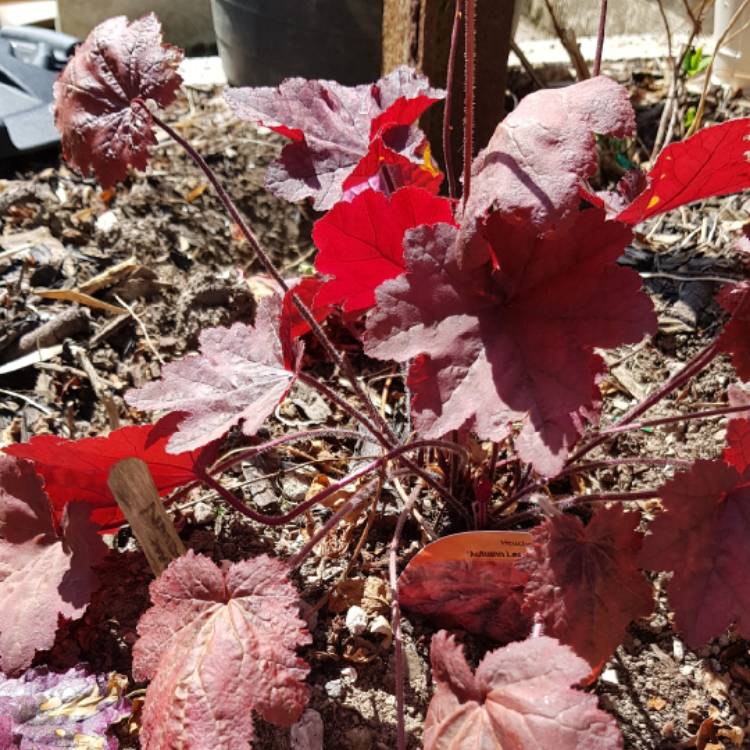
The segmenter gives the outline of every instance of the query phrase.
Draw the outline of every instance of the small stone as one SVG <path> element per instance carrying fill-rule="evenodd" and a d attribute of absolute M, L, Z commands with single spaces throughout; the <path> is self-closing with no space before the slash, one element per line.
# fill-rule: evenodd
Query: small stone
<path fill-rule="evenodd" d="M 96 220 L 96 228 L 100 231 L 106 233 L 110 233 L 118 223 L 118 217 L 114 211 L 109 210 L 101 214 Z"/>
<path fill-rule="evenodd" d="M 341 669 L 341 678 L 346 682 L 352 684 L 356 682 L 358 676 L 357 672 L 355 668 L 351 666 L 348 666 Z"/>
<path fill-rule="evenodd" d="M 196 525 L 206 525 L 213 522 L 216 517 L 216 511 L 213 506 L 203 502 L 198 502 L 193 508 L 193 517 Z"/>
<path fill-rule="evenodd" d="M 341 679 L 329 680 L 331 681 L 326 682 L 324 687 L 327 695 L 333 699 L 338 699 L 342 697 L 343 693 L 343 685 Z"/>
<path fill-rule="evenodd" d="M 685 676 L 688 676 L 692 674 L 693 670 L 693 666 L 688 664 L 684 664 L 684 665 L 680 667 L 680 673 Z"/>
<path fill-rule="evenodd" d="M 608 668 L 603 671 L 601 675 L 601 680 L 609 684 L 615 685 L 619 685 L 619 679 L 616 670 L 611 668 Z"/>
<path fill-rule="evenodd" d="M 684 645 L 680 640 L 675 638 L 673 641 L 673 647 L 672 649 L 674 658 L 677 662 L 681 662 L 683 660 L 685 651 Z"/>
<path fill-rule="evenodd" d="M 368 617 L 366 613 L 361 607 L 354 605 L 347 612 L 345 621 L 346 627 L 352 635 L 361 635 L 367 629 Z"/>
<path fill-rule="evenodd" d="M 371 633 L 385 637 L 392 637 L 392 631 L 390 622 L 382 615 L 377 615 L 370 625 L 369 629 Z"/>
<path fill-rule="evenodd" d="M 299 721 L 290 728 L 290 746 L 292 750 L 323 750 L 323 741 L 324 727 L 322 718 L 318 712 L 313 709 L 307 708 Z"/>

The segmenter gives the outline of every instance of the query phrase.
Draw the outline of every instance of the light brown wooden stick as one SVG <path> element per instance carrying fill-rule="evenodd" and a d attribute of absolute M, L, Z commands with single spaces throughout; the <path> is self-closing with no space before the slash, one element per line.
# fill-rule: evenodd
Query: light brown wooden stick
<path fill-rule="evenodd" d="M 136 458 L 128 458 L 117 463 L 109 473 L 108 484 L 119 506 L 132 528 L 134 534 L 141 547 L 154 574 L 158 577 L 174 559 L 185 553 L 185 546 L 178 536 L 173 524 L 166 512 L 146 463 Z"/>

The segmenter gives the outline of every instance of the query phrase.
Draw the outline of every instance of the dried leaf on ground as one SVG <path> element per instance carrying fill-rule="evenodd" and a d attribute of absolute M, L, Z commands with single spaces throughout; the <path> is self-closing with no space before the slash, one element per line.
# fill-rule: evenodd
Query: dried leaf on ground
<path fill-rule="evenodd" d="M 305 679 L 310 668 L 294 651 L 312 640 L 298 613 L 298 595 L 288 579 L 289 570 L 283 562 L 264 555 L 233 564 L 224 562 L 220 568 L 207 558 L 188 551 L 151 584 L 152 608 L 143 615 L 138 626 L 140 638 L 133 649 L 134 675 L 138 680 L 151 680 L 146 696 L 140 740 L 151 750 L 171 750 L 177 741 L 186 746 L 198 748 L 244 748 L 253 738 L 252 710 L 258 712 L 266 721 L 289 727 L 301 716 L 310 695 Z"/>

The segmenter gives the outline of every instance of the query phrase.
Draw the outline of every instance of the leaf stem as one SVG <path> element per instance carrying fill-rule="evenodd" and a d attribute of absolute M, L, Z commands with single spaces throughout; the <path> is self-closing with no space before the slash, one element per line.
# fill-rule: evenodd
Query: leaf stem
<path fill-rule="evenodd" d="M 464 122 L 463 145 L 463 192 L 462 199 L 464 208 L 470 195 L 471 183 L 471 169 L 473 156 L 475 72 L 475 6 L 476 0 L 464 0 L 465 6 L 465 65 L 464 88 Z"/>
<path fill-rule="evenodd" d="M 231 218 L 239 228 L 267 272 L 286 293 L 290 290 L 288 285 L 261 246 L 255 235 L 245 220 L 209 165 L 190 143 L 155 114 L 151 113 L 152 120 L 179 145 L 180 145 L 204 174 L 213 187 L 220 201 Z M 345 355 L 339 352 L 312 313 L 297 294 L 292 293 L 291 297 L 300 314 L 324 348 L 328 355 L 350 382 L 353 389 L 374 421 L 388 437 L 391 446 L 399 442 L 364 391 L 351 365 Z"/>
<path fill-rule="evenodd" d="M 394 690 L 396 703 L 397 729 L 397 750 L 406 750 L 405 718 L 404 707 L 404 663 L 401 624 L 401 618 L 398 589 L 398 552 L 401 536 L 407 519 L 411 513 L 422 486 L 418 483 L 410 494 L 399 515 L 390 545 L 389 554 L 389 579 L 391 591 L 391 625 L 394 642 L 395 682 Z"/>
<path fill-rule="evenodd" d="M 595 57 L 592 69 L 592 75 L 597 76 L 600 74 L 603 51 L 603 47 L 605 36 L 608 0 L 601 0 L 599 21 Z"/>
<path fill-rule="evenodd" d="M 718 342 L 714 340 L 702 350 L 678 372 L 653 393 L 626 413 L 618 422 L 619 426 L 628 425 L 668 395 L 673 392 L 706 367 L 719 353 Z M 600 432 L 582 446 L 567 460 L 566 464 L 571 464 L 606 440 L 613 433 L 605 430 Z"/>
<path fill-rule="evenodd" d="M 446 95 L 444 103 L 442 130 L 443 157 L 450 198 L 454 199 L 458 193 L 453 159 L 452 144 L 452 132 L 451 121 L 453 110 L 453 104 L 455 81 L 455 72 L 461 22 L 462 18 L 461 9 L 461 0 L 455 0 L 455 5 L 450 47 L 447 65 L 446 86 Z"/>

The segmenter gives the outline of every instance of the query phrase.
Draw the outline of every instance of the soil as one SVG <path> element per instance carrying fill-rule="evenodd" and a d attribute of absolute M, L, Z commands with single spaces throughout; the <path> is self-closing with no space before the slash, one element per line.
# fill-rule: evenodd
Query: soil
<path fill-rule="evenodd" d="M 14 164 L 15 175 L 0 182 L 0 368 L 38 347 L 60 346 L 42 363 L 0 375 L 0 445 L 48 432 L 74 438 L 102 434 L 117 426 L 147 419 L 125 405 L 123 393 L 159 376 L 161 364 L 196 348 L 198 334 L 204 327 L 254 320 L 254 290 L 266 283 L 247 245 L 239 240 L 210 190 L 187 157 L 169 143 L 159 142 L 149 169 L 109 193 L 73 174 L 55 155 Z M 312 708 L 323 717 L 327 747 L 357 750 L 395 747 L 394 660 L 388 633 L 351 635 L 344 620 L 349 605 L 369 602 L 368 615 L 389 617 L 388 595 L 367 599 L 362 592 L 385 591 L 390 541 L 397 517 L 396 503 L 385 493 L 377 512 L 350 520 L 321 546 L 296 576 L 315 642 L 302 653 L 311 666 Z M 662 575 L 656 578 L 657 606 L 653 615 L 636 623 L 592 688 L 619 721 L 628 750 L 750 747 L 747 706 L 750 695 L 750 654 L 746 642 L 730 633 L 694 653 L 674 633 Z M 611 422 L 683 364 L 715 335 L 724 318 L 712 298 L 722 282 L 742 277 L 745 271 L 734 241 L 747 215 L 745 198 L 734 196 L 678 211 L 643 227 L 621 262 L 639 271 L 659 313 L 659 334 L 645 343 L 605 353 L 611 371 L 605 380 L 603 422 Z M 309 207 L 279 201 L 263 189 L 264 168 L 280 149 L 280 138 L 232 119 L 217 92 L 190 90 L 169 110 L 169 122 L 193 142 L 227 186 L 277 264 L 288 277 L 302 273 L 312 259 L 311 226 L 316 217 Z M 63 626 L 53 649 L 36 660 L 57 669 L 83 661 L 100 671 L 116 670 L 132 680 L 131 659 L 138 618 L 147 607 L 150 571 L 127 527 L 108 540 L 113 550 L 100 570 L 103 584 L 83 619 Z M 264 551 L 286 557 L 298 548 L 324 516 L 317 512 L 290 526 L 269 530 L 228 511 L 210 494 L 198 491 L 171 508 L 185 545 L 218 559 L 239 560 Z M 229 479 L 266 512 L 276 512 L 303 497 L 318 473 L 337 477 L 354 465 L 351 447 L 313 440 L 295 455 L 247 466 Z M 725 422 L 715 419 L 624 435 L 598 449 L 601 456 L 717 457 L 723 448 Z M 433 629 L 425 622 L 407 617 L 403 624 L 407 674 L 407 729 L 410 747 L 419 747 L 424 714 L 430 697 L 429 642 Z M 659 72 L 646 63 L 608 71 L 630 86 L 639 111 L 639 136 L 632 152 L 635 161 L 646 160 L 665 92 Z M 652 416 L 726 403 L 726 386 L 736 379 L 728 362 L 719 359 L 684 390 L 652 411 Z M 269 423 L 269 431 L 346 422 L 346 418 L 300 387 Z M 336 332 L 379 397 L 387 375 L 395 375 L 388 391 L 389 416 L 402 420 L 402 393 L 397 371 L 361 358 L 349 333 Z M 625 466 L 586 478 L 592 489 L 633 490 L 653 487 L 670 474 L 666 471 Z M 112 275 L 91 293 L 102 301 L 130 310 L 122 315 L 41 296 L 39 289 L 77 289 L 109 270 Z M 289 732 L 257 721 L 256 747 L 271 750 L 291 747 Z M 441 511 L 434 499 L 421 510 L 437 533 L 461 530 L 461 520 Z M 402 567 L 423 543 L 421 528 L 412 519 L 405 529 L 399 561 Z M 747 102 L 714 97 L 708 111 L 716 120 L 744 113 Z M 137 715 L 117 729 L 122 748 L 137 748 Z M 477 660 L 492 644 L 466 636 L 467 651 Z M 657 500 L 638 503 L 647 518 L 657 509 Z M 368 533 L 359 554 L 352 554 L 363 529 Z M 518 80 L 514 92 L 521 96 L 528 82 Z M 683 106 L 696 103 L 689 93 Z"/>

